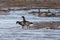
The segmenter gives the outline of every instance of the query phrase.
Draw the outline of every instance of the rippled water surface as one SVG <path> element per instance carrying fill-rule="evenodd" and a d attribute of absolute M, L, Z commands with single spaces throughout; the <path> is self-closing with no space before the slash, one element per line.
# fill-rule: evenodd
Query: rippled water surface
<path fill-rule="evenodd" d="M 17 20 L 21 21 L 22 20 L 21 16 L 25 16 L 26 18 L 26 20 L 33 22 L 38 22 L 43 21 L 41 22 L 46 21 L 60 21 L 60 17 L 51 17 L 53 18 L 49 17 L 50 18 L 46 17 L 39 17 L 35 15 L 29 14 L 29 11 L 26 11 L 23 10 L 19 11 L 11 11 L 10 10 L 9 15 L 0 15 L 0 40 L 60 40 L 60 30 L 46 29 L 45 28 L 39 29 L 35 29 L 29 30 L 31 29 L 26 29 L 26 30 L 21 28 L 21 26 L 17 24 L 16 23 Z M 30 11 L 31 11 L 31 10 L 30 9 Z"/>

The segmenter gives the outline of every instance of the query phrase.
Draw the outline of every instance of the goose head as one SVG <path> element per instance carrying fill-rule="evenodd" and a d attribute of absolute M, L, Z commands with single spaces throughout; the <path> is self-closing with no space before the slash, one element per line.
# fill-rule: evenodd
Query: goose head
<path fill-rule="evenodd" d="M 23 20 L 23 22 L 26 22 L 25 18 L 26 17 L 22 16 Z"/>
<path fill-rule="evenodd" d="M 18 24 L 22 26 L 24 26 L 24 25 L 23 21 L 19 22 L 21 21 L 17 21 L 16 24 Z"/>
<path fill-rule="evenodd" d="M 22 18 L 25 18 L 23 15 Z"/>

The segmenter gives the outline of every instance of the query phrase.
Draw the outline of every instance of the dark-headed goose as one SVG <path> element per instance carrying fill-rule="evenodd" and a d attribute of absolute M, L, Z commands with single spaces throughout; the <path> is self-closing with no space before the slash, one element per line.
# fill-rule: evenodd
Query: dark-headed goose
<path fill-rule="evenodd" d="M 17 20 L 16 25 L 17 23 L 22 26 L 23 29 L 25 25 L 26 26 L 27 26 L 27 30 L 29 27 L 28 26 L 31 26 L 29 25 L 34 23 L 27 21 L 26 21 L 24 16 L 22 16 L 23 20 L 24 21 L 18 21 Z"/>

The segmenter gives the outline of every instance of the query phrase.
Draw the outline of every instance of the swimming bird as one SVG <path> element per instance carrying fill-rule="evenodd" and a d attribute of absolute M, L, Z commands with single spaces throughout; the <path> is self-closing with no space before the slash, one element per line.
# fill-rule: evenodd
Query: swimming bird
<path fill-rule="evenodd" d="M 28 30 L 29 27 L 27 26 L 31 26 L 29 25 L 34 23 L 27 21 L 26 21 L 24 16 L 22 16 L 23 20 L 24 21 L 18 21 L 17 20 L 16 25 L 17 23 L 22 26 L 23 29 L 25 25 L 26 26 Z"/>
<path fill-rule="evenodd" d="M 50 17 L 55 17 L 56 15 L 55 14 L 50 12 L 50 10 L 48 10 L 48 14 L 45 16 Z"/>

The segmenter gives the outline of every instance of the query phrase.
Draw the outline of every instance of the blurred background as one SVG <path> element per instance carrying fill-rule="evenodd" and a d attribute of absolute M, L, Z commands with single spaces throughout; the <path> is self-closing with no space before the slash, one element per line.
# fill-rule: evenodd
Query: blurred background
<path fill-rule="evenodd" d="M 0 40 L 60 40 L 60 0 L 0 0 Z M 25 29 L 27 27 L 25 26 L 24 25 L 25 28 L 23 29 L 22 30 L 22 26 L 18 24 L 15 23 L 18 21 L 22 21 L 22 19 L 23 21 L 22 16 L 24 16 L 27 22 L 28 21 L 33 23 L 33 24 L 29 26 L 28 25 L 29 29 Z"/>

